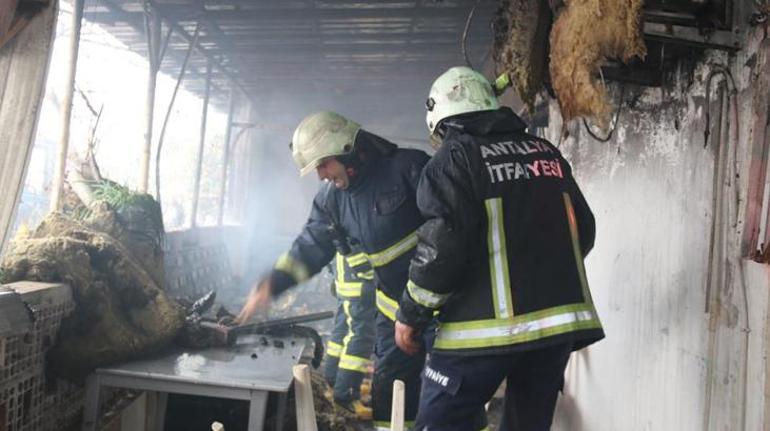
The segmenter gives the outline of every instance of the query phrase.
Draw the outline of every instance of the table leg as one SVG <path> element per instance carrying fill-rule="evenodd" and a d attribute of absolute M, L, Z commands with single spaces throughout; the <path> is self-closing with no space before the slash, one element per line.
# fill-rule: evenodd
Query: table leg
<path fill-rule="evenodd" d="M 277 394 L 277 410 L 276 414 L 275 427 L 274 431 L 282 431 L 284 419 L 286 412 L 288 393 L 283 392 Z"/>
<path fill-rule="evenodd" d="M 264 391 L 251 391 L 251 397 L 249 409 L 248 431 L 263 431 L 266 409 L 268 392 Z"/>
<path fill-rule="evenodd" d="M 92 374 L 87 378 L 86 385 L 86 396 L 84 406 L 84 410 L 82 428 L 83 431 L 95 431 L 97 427 L 99 409 L 100 385 L 99 376 L 96 374 Z"/>

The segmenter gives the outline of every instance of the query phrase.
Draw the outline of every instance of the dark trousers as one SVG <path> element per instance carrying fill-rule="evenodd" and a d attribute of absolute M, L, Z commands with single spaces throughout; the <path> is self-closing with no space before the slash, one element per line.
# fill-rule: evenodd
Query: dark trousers
<path fill-rule="evenodd" d="M 425 345 L 421 352 L 412 356 L 408 355 L 399 349 L 394 340 L 395 323 L 379 312 L 376 321 L 375 369 L 372 384 L 372 396 L 373 418 L 377 429 L 389 429 L 390 425 L 393 381 L 397 379 L 403 381 L 405 385 L 405 421 L 409 427 L 416 417 L 421 387 L 420 375 L 424 365 L 426 352 Z M 432 343 L 432 331 L 426 331 L 424 342 Z"/>
<path fill-rule="evenodd" d="M 345 403 L 360 398 L 360 386 L 364 377 L 367 373 L 369 361 L 374 345 L 375 340 L 374 321 L 376 313 L 373 291 L 363 293 L 360 298 L 353 298 L 341 299 L 339 305 L 335 319 L 335 324 L 327 348 L 326 366 L 324 372 L 327 381 L 334 388 L 334 397 L 337 401 Z"/>
<path fill-rule="evenodd" d="M 533 350 L 500 355 L 466 356 L 432 353 L 423 375 L 423 389 L 417 422 L 422 431 L 466 431 L 474 429 L 479 410 L 489 401 L 503 380 L 507 378 L 504 413 L 499 431 L 544 431 L 550 429 L 558 391 L 563 387 L 563 373 L 573 346 L 569 343 Z"/>

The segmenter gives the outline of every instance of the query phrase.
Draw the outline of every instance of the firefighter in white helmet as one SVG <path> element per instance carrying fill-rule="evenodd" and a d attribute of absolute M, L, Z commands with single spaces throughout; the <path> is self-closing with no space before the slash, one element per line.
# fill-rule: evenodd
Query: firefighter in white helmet
<path fill-rule="evenodd" d="M 243 322 L 258 308 L 268 306 L 270 299 L 317 273 L 339 253 L 354 272 L 364 276 L 373 269 L 377 312 L 376 323 L 376 357 L 372 388 L 373 416 L 377 428 L 389 429 L 393 380 L 398 379 L 406 383 L 406 420 L 411 421 L 416 415 L 420 386 L 420 377 L 425 355 L 424 349 L 414 355 L 406 355 L 394 343 L 394 324 L 399 300 L 405 288 L 408 276 L 407 271 L 417 243 L 415 232 L 423 222 L 415 201 L 415 192 L 422 168 L 428 160 L 427 154 L 418 150 L 399 148 L 384 139 L 364 130 L 356 123 L 336 113 L 324 111 L 307 116 L 296 129 L 291 143 L 292 155 L 302 175 L 315 171 L 320 179 L 326 181 L 314 199 L 309 219 L 289 250 L 279 258 L 270 274 L 253 289 L 238 319 Z M 367 358 L 360 357 L 356 365 L 365 368 Z"/>
<path fill-rule="evenodd" d="M 411 262 L 408 285 L 400 300 L 396 326 L 396 343 L 407 353 L 417 352 L 420 347 L 417 334 L 434 325 L 434 314 L 439 311 L 434 346 L 425 371 L 417 428 L 433 431 L 464 431 L 472 429 L 474 413 L 488 402 L 503 380 L 507 378 L 506 407 L 501 430 L 546 430 L 550 427 L 558 390 L 562 387 L 564 369 L 571 352 L 601 339 L 604 335 L 587 284 L 582 258 L 592 249 L 595 233 L 594 218 L 561 153 L 548 141 L 526 133 L 526 125 L 510 108 L 500 107 L 488 80 L 468 67 L 453 67 L 437 78 L 431 89 L 427 103 L 427 124 L 438 150 L 423 171 L 416 197 L 426 222 L 418 231 L 418 248 Z"/>

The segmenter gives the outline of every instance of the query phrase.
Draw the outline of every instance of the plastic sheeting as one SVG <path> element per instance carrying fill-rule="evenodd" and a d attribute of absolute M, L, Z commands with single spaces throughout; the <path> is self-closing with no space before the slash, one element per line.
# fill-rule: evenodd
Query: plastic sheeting
<path fill-rule="evenodd" d="M 56 1 L 52 1 L 50 5 L 31 20 L 28 26 L 0 50 L 0 253 L 1 255 L 11 234 L 11 230 L 16 209 L 22 189 L 33 144 L 39 111 L 42 102 L 57 13 Z"/>

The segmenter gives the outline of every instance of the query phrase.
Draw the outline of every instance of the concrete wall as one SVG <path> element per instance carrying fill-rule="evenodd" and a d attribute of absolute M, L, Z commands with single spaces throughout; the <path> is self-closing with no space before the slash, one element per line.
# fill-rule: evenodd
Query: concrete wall
<path fill-rule="evenodd" d="M 762 208 L 761 202 L 768 143 L 764 134 L 766 120 L 770 50 L 760 30 L 746 38 L 743 51 L 732 57 L 719 53 L 708 53 L 691 76 L 683 69 L 666 88 L 645 89 L 626 85 L 624 110 L 614 137 L 608 144 L 593 140 L 577 122 L 562 129 L 557 106 L 553 103 L 548 138 L 557 143 L 564 129 L 567 136 L 560 143 L 597 218 L 596 248 L 587 259 L 588 278 L 608 339 L 574 355 L 568 367 L 565 390 L 558 404 L 554 430 L 770 430 L 767 363 L 770 266 L 750 260 Z M 711 92 L 711 139 L 704 148 L 706 81 L 714 63 L 728 66 L 738 85 L 737 99 L 730 100 L 723 77 L 715 76 Z M 620 89 L 613 84 L 615 101 Z M 738 121 L 732 103 L 737 103 Z"/>

